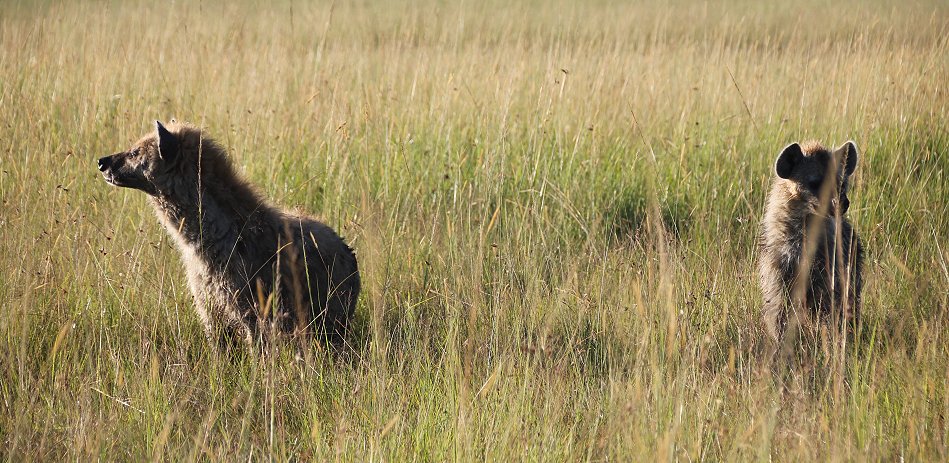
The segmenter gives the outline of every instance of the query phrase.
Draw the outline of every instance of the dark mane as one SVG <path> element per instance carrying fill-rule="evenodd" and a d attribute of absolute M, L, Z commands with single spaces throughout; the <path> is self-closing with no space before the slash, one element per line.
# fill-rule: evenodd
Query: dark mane
<path fill-rule="evenodd" d="M 200 175 L 200 184 L 203 194 L 209 194 L 224 206 L 244 218 L 255 212 L 270 210 L 270 205 L 260 194 L 254 186 L 250 183 L 237 171 L 225 149 L 214 139 L 206 135 L 200 128 L 184 123 L 174 122 L 168 125 L 169 131 L 177 135 L 182 148 L 182 169 L 186 171 L 193 169 Z"/>
<path fill-rule="evenodd" d="M 818 157 L 823 156 L 828 159 L 832 153 L 820 143 L 813 140 L 802 142 L 801 147 L 802 151 L 806 156 L 813 157 Z"/>

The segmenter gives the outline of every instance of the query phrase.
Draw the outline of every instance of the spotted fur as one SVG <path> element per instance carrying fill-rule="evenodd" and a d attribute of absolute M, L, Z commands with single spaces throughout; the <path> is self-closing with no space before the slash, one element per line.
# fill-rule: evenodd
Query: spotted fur
<path fill-rule="evenodd" d="M 337 343 L 342 339 L 360 291 L 360 282 L 355 254 L 330 227 L 310 217 L 278 208 L 267 202 L 235 170 L 222 147 L 196 127 L 172 121 L 167 127 L 156 121 L 156 131 L 143 137 L 127 151 L 101 158 L 98 166 L 109 184 L 137 189 L 147 193 L 159 219 L 181 252 L 197 313 L 210 339 L 225 346 L 238 342 L 249 345 L 281 335 L 316 333 Z"/>
<path fill-rule="evenodd" d="M 802 144 L 793 143 L 784 149 L 775 164 L 776 177 L 771 188 L 761 229 L 760 242 L 759 271 L 764 302 L 762 314 L 767 331 L 777 342 L 783 338 L 791 321 L 798 326 L 802 320 L 793 316 L 832 322 L 837 327 L 841 321 L 852 327 L 858 319 L 861 307 L 863 251 L 861 243 L 851 224 L 844 216 L 850 205 L 848 196 L 850 179 L 858 160 L 857 148 L 851 141 L 832 152 L 812 141 Z"/>

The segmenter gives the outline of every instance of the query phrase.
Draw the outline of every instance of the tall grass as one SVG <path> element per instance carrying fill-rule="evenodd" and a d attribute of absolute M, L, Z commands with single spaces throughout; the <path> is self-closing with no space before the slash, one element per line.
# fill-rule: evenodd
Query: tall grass
<path fill-rule="evenodd" d="M 748 460 L 946 460 L 949 456 L 949 178 L 949 8 L 939 2 L 799 2 L 771 6 L 760 2 L 518 3 L 487 1 L 457 5 L 440 2 L 232 3 L 181 2 L 7 3 L 0 7 L 0 450 L 5 459 L 74 460 L 463 460 Z M 107 187 L 96 172 L 95 158 L 124 149 L 160 118 L 198 123 L 225 145 L 248 176 L 279 204 L 317 213 L 356 247 L 365 285 L 350 348 L 341 353 L 315 348 L 310 362 L 295 362 L 289 349 L 261 357 L 220 358 L 203 338 L 177 254 L 139 192 Z M 843 356 L 817 356 L 780 384 L 768 369 L 755 268 L 757 228 L 774 158 L 785 143 L 810 137 L 835 145 L 854 138 L 862 151 L 850 215 L 867 248 L 863 322 L 857 343 Z"/>

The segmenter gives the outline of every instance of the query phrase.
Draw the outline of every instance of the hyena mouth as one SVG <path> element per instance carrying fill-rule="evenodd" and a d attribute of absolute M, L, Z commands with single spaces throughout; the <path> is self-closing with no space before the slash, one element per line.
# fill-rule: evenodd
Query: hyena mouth
<path fill-rule="evenodd" d="M 116 155 L 111 156 L 106 156 L 99 159 L 97 163 L 98 169 L 102 174 L 105 181 L 111 185 L 118 186 L 125 186 L 120 182 L 116 180 L 115 169 L 117 166 L 114 160 Z"/>
<path fill-rule="evenodd" d="M 125 186 L 116 179 L 115 175 L 111 172 L 107 171 L 102 173 L 103 178 L 108 184 L 113 186 L 120 187 Z"/>

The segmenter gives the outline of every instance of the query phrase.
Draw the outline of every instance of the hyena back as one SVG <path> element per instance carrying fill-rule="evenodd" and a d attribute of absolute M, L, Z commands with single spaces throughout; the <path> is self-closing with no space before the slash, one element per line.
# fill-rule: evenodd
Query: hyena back
<path fill-rule="evenodd" d="M 314 219 L 271 206 L 236 172 L 223 149 L 196 127 L 172 121 L 167 128 L 156 120 L 156 131 L 143 137 L 127 151 L 98 159 L 99 168 L 107 182 L 113 185 L 141 190 L 147 193 L 157 215 L 181 253 L 198 314 L 210 339 L 226 347 L 236 341 L 249 345 L 281 335 L 312 333 L 336 343 L 342 341 L 360 290 L 360 280 L 354 253 L 332 228 Z"/>
<path fill-rule="evenodd" d="M 851 176 L 857 165 L 858 155 L 856 145 L 850 141 L 832 152 L 812 141 L 802 145 L 794 143 L 783 149 L 775 164 L 776 177 L 772 185 L 762 226 L 760 240 L 759 272 L 764 302 L 762 314 L 767 331 L 776 342 L 784 337 L 792 317 L 811 317 L 852 328 L 858 319 L 861 307 L 863 251 L 860 241 L 850 222 L 844 216 L 850 205 L 848 194 Z"/>

